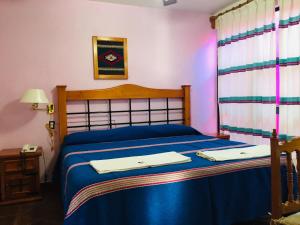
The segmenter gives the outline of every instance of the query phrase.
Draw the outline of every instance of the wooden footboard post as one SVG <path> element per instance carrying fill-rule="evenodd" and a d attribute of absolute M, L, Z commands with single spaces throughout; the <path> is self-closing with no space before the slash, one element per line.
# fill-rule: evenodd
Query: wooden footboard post
<path fill-rule="evenodd" d="M 184 112 L 183 111 L 184 119 L 184 125 L 189 126 L 191 125 L 190 112 L 191 109 L 190 104 L 190 89 L 191 85 L 182 85 L 182 89 L 184 94 L 183 100 Z"/>
<path fill-rule="evenodd" d="M 278 219 L 282 216 L 281 205 L 282 201 L 281 196 L 281 185 L 280 164 L 280 152 L 278 148 L 278 141 L 276 131 L 274 128 L 271 139 L 271 171 L 272 171 L 271 175 L 272 199 L 272 219 Z"/>
<path fill-rule="evenodd" d="M 62 143 L 64 138 L 67 133 L 67 124 L 66 99 L 66 85 L 60 85 L 56 86 L 57 90 L 58 102 L 58 117 L 59 135 L 59 139 L 61 145 Z"/>

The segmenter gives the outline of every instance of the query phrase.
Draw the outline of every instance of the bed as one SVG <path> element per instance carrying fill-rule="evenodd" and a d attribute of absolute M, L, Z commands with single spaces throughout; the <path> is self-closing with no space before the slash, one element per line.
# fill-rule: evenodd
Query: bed
<path fill-rule="evenodd" d="M 57 86 L 58 93 L 59 125 L 61 148 L 59 160 L 60 167 L 61 189 L 65 213 L 64 225 L 161 225 L 165 224 L 180 225 L 228 225 L 257 218 L 266 215 L 270 210 L 270 157 L 242 160 L 236 160 L 221 162 L 214 162 L 198 157 L 195 153 L 199 150 L 213 150 L 245 147 L 250 145 L 226 140 L 204 135 L 190 127 L 190 86 L 184 86 L 179 90 L 152 89 L 131 85 L 123 85 L 110 89 L 79 91 L 68 91 L 65 86 Z M 187 163 L 104 174 L 99 174 L 88 164 L 92 160 L 107 159 L 161 153 L 169 151 L 175 151 L 192 158 L 192 162 Z M 151 103 L 151 99 L 162 99 L 166 99 L 166 108 L 154 109 L 148 103 L 148 121 L 134 122 L 133 117 L 134 111 L 130 105 L 132 99 L 145 99 Z M 98 99 L 108 101 L 108 110 L 97 112 L 108 114 L 106 126 L 114 129 L 102 130 L 92 130 L 93 126 L 99 127 L 104 124 L 92 124 L 90 114 L 96 113 L 90 109 L 89 101 Z M 68 125 L 67 103 L 74 100 L 87 102 L 86 112 L 75 112 L 86 115 L 86 124 L 78 126 Z M 116 113 L 111 108 L 112 100 L 127 100 L 129 104 L 128 110 L 121 110 L 129 114 L 128 126 L 123 122 L 118 123 L 123 127 L 113 128 L 117 123 L 111 118 L 111 114 Z M 161 120 L 155 121 L 151 115 L 152 111 L 162 111 L 168 113 L 175 110 L 182 110 L 182 119 L 171 120 L 167 114 L 165 122 Z M 171 108 L 167 102 L 172 98 L 182 99 L 182 108 Z M 68 129 L 74 127 L 85 127 L 87 131 L 68 134 Z"/>

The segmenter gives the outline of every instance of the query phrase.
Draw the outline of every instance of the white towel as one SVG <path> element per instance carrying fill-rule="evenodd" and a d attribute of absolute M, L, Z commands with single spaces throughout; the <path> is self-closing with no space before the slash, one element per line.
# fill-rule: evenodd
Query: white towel
<path fill-rule="evenodd" d="M 183 163 L 190 162 L 192 158 L 187 157 L 175 152 L 167 152 L 163 153 L 141 156 L 128 157 L 102 160 L 94 160 L 90 161 L 90 165 L 100 174 L 112 172 L 132 170 L 135 169 L 140 169 L 150 167 L 161 166 L 166 165 Z"/>
<path fill-rule="evenodd" d="M 222 150 L 212 151 L 198 151 L 196 154 L 201 157 L 205 158 L 212 161 L 223 161 L 230 160 L 245 159 L 254 158 L 265 157 L 270 156 L 271 151 L 269 145 L 259 145 L 255 146 L 242 148 L 234 148 Z"/>

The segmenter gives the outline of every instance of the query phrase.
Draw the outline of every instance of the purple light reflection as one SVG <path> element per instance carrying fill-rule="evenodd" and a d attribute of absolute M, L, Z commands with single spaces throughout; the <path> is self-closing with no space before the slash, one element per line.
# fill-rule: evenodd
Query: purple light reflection
<path fill-rule="evenodd" d="M 279 36 L 279 11 L 276 11 L 275 14 L 275 19 L 276 31 L 275 35 L 276 35 L 275 39 L 276 43 L 276 59 L 279 59 L 280 53 Z M 280 68 L 279 64 L 276 63 L 276 107 L 279 107 L 280 103 Z M 280 122 L 279 111 L 278 114 L 276 109 L 276 131 L 278 135 L 279 133 L 279 126 Z"/>

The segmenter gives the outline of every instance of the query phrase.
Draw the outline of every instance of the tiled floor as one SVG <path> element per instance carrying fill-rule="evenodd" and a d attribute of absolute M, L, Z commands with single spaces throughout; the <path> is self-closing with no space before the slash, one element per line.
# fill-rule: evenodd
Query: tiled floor
<path fill-rule="evenodd" d="M 0 225 L 62 225 L 63 219 L 63 210 L 60 202 L 59 195 L 59 191 L 50 185 L 42 185 L 43 195 L 43 200 L 30 203 L 14 205 L 6 206 L 0 206 Z M 241 224 L 234 224 L 237 225 L 269 225 L 268 217 L 264 219 L 262 219 Z M 200 225 L 205 225 L 204 223 Z"/>

